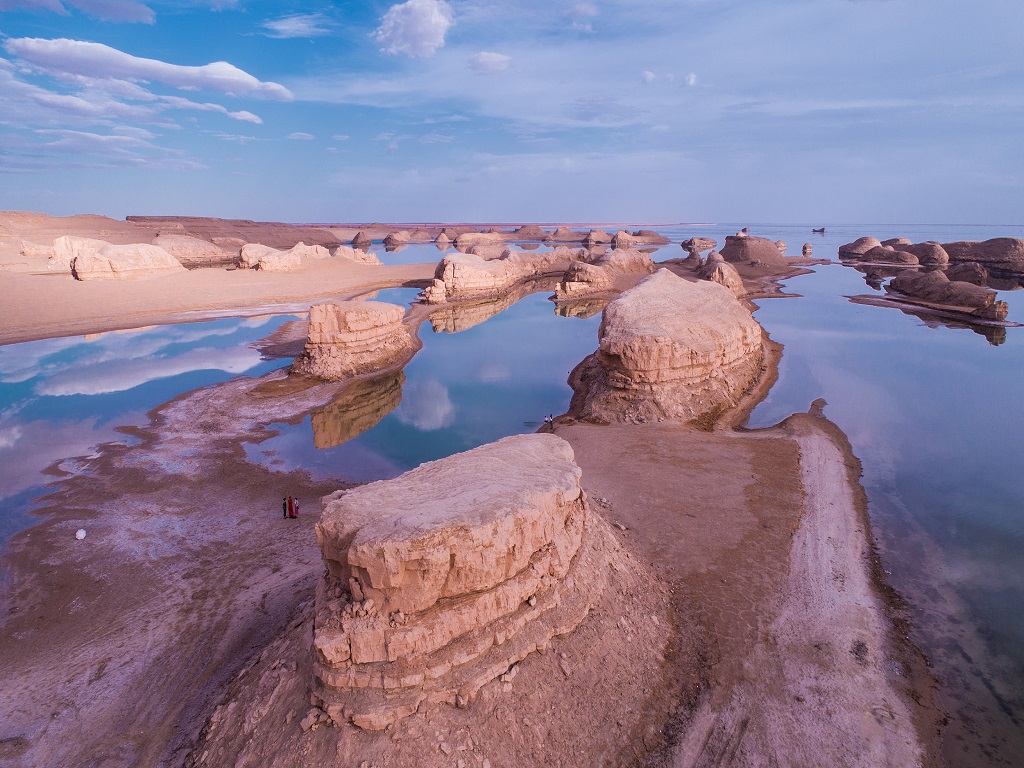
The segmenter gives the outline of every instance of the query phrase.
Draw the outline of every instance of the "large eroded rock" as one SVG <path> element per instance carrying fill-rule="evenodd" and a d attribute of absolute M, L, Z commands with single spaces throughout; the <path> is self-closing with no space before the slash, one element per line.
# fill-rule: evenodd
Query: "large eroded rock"
<path fill-rule="evenodd" d="M 373 483 L 325 497 L 317 537 L 327 569 L 318 589 L 314 635 L 314 697 L 333 720 L 378 730 L 434 701 L 467 706 L 479 689 L 531 653 L 544 648 L 552 637 L 570 632 L 583 620 L 605 587 L 608 565 L 600 551 L 606 530 L 590 515 L 571 447 L 555 435 L 535 434 L 511 437 L 419 467 L 395 479 Z"/>
<path fill-rule="evenodd" d="M 578 366 L 569 377 L 574 393 L 569 412 L 580 418 L 611 422 L 642 422 L 668 420 L 687 422 L 734 405 L 760 374 L 762 355 L 762 331 L 749 312 L 726 287 L 710 282 L 689 282 L 662 268 L 606 306 L 599 333 L 599 350 Z"/>
<path fill-rule="evenodd" d="M 347 301 L 312 305 L 310 309 L 308 338 L 303 353 L 293 362 L 292 371 L 328 380 L 340 380 L 380 370 L 403 362 L 415 350 L 415 341 L 403 322 L 405 311 L 401 306 L 371 301 Z"/>
<path fill-rule="evenodd" d="M 186 268 L 216 267 L 234 263 L 238 257 L 237 251 L 229 251 L 209 241 L 185 235 L 160 233 L 154 240 L 154 244 L 162 248 L 172 255 Z"/>
<path fill-rule="evenodd" d="M 570 263 L 582 257 L 584 252 L 559 245 L 550 251 L 524 252 L 501 246 L 501 253 L 496 257 L 488 250 L 492 244 L 484 243 L 468 246 L 473 249 L 482 248 L 482 255 L 477 253 L 447 253 L 436 268 L 433 282 L 420 296 L 422 301 L 429 304 L 437 304 L 453 301 L 498 297 L 520 282 L 547 275 L 562 273 L 567 269 Z"/>
<path fill-rule="evenodd" d="M 997 292 L 969 282 L 951 281 L 943 271 L 923 272 L 912 271 L 896 275 L 885 288 L 890 293 L 904 296 L 919 302 L 956 309 L 987 319 L 1004 320 L 1008 313 L 1008 306 L 1005 302 L 996 300 Z"/>
<path fill-rule="evenodd" d="M 947 243 L 942 246 L 952 262 L 976 262 L 988 268 L 999 272 L 1024 273 L 1024 239 L 1001 237 L 980 242 L 974 241 L 963 241 Z"/>
<path fill-rule="evenodd" d="M 773 266 L 786 266 L 787 262 L 775 242 L 765 238 L 742 235 L 727 236 L 725 244 L 721 250 L 721 254 L 728 263 L 749 263 Z"/>
<path fill-rule="evenodd" d="M 150 244 L 136 244 L 116 245 L 108 244 L 96 251 L 86 251 L 75 257 L 71 264 L 72 273 L 77 280 L 113 279 L 117 280 L 156 277 L 186 272 L 185 267 L 169 253 L 158 246 Z"/>

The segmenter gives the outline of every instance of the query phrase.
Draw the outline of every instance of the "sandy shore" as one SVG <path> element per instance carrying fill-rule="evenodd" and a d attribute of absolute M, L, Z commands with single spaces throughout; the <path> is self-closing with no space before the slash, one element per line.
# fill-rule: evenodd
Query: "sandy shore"
<path fill-rule="evenodd" d="M 262 382 L 240 379 L 185 395 L 157 409 L 135 445 L 106 444 L 83 472 L 57 483 L 41 511 L 42 522 L 12 539 L 5 556 L 10 588 L 0 604 L 0 765 L 231 765 L 246 755 L 262 764 L 296 765 L 319 762 L 450 765 L 460 758 L 468 765 L 591 764 L 601 757 L 622 765 L 937 765 L 935 728 L 938 721 L 920 659 L 893 631 L 891 608 L 873 570 L 858 467 L 840 431 L 816 414 L 795 417 L 774 429 L 754 432 L 706 431 L 657 425 L 609 427 L 560 422 L 555 431 L 573 445 L 588 494 L 638 566 L 615 603 L 588 619 L 580 630 L 596 644 L 607 636 L 610 648 L 638 645 L 630 669 L 650 669 L 645 679 L 613 678 L 648 692 L 636 722 L 622 714 L 614 755 L 594 730 L 614 714 L 615 689 L 604 689 L 604 703 L 553 731 L 536 727 L 568 698 L 598 685 L 609 658 L 598 653 L 572 658 L 575 689 L 557 656 L 539 654 L 528 659 L 512 694 L 498 686 L 484 693 L 481 711 L 441 708 L 374 737 L 341 729 L 305 730 L 309 603 L 322 565 L 312 532 L 318 497 L 339 487 L 339 480 L 315 481 L 301 471 L 283 475 L 246 462 L 240 444 L 266 434 L 264 425 L 324 408 L 345 391 L 341 384 L 289 389 L 277 372 Z M 127 283 L 79 283 L 54 275 L 0 273 L 0 343 L 223 315 L 252 314 L 429 278 L 435 265 L 345 268 L 330 259 L 284 275 L 201 270 L 174 277 Z M 607 620 L 626 605 L 633 615 L 663 616 L 644 631 Z M 296 522 L 282 520 L 277 509 L 285 492 L 301 497 L 305 514 Z M 658 662 L 639 652 L 659 636 L 670 648 Z M 454 756 L 439 747 L 441 734 L 468 748 Z M 90 532 L 81 543 L 72 534 L 81 526 Z M 528 701 L 532 716 L 514 715 Z"/>

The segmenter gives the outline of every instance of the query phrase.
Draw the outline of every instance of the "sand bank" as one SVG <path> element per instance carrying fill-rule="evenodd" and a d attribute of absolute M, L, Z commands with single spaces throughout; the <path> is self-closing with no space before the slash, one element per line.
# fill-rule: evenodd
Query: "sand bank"
<path fill-rule="evenodd" d="M 580 628 L 582 643 L 528 657 L 513 682 L 494 681 L 471 708 L 436 707 L 382 733 L 302 726 L 308 710 L 310 603 L 322 565 L 312 530 L 319 496 L 339 488 L 339 481 L 315 481 L 301 471 L 282 475 L 245 461 L 240 443 L 266 434 L 264 425 L 328 407 L 346 385 L 288 386 L 279 371 L 260 381 L 241 379 L 188 394 L 155 410 L 137 446 L 103 445 L 84 471 L 58 483 L 41 513 L 44 522 L 13 538 L 6 556 L 11 590 L 3 597 L 0 631 L 0 757 L 19 765 L 230 765 L 244 758 L 269 766 L 324 762 L 437 765 L 611 764 L 626 765 L 909 765 L 933 762 L 935 714 L 913 650 L 899 642 L 870 573 L 868 534 L 856 462 L 838 431 L 819 417 L 797 416 L 775 429 L 748 433 L 653 425 L 594 426 L 560 421 L 555 430 L 573 445 L 586 490 L 635 565 Z M 208 270 L 133 284 L 80 284 L 56 276 L 0 274 L 6 302 L 1 342 L 224 314 L 243 314 L 430 277 L 434 265 L 389 268 L 348 266 L 343 272 L 326 260 L 282 276 Z M 277 511 L 284 492 L 303 499 L 299 521 L 283 521 Z M 755 399 L 775 374 L 773 356 L 769 361 Z M 83 542 L 72 535 L 81 526 L 90 532 Z"/>

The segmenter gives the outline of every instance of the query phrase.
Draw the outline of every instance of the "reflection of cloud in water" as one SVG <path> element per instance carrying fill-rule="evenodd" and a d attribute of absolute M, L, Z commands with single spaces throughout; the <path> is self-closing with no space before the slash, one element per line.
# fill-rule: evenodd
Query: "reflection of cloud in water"
<path fill-rule="evenodd" d="M 403 423 L 424 431 L 438 430 L 454 423 L 455 409 L 449 397 L 446 387 L 437 379 L 430 377 L 409 382 L 405 387 L 402 401 L 395 413 L 396 418 Z"/>
<path fill-rule="evenodd" d="M 12 448 L 22 435 L 22 430 L 20 426 L 14 426 L 12 427 L 0 428 L 0 449 Z"/>
<path fill-rule="evenodd" d="M 66 395 L 90 395 L 126 391 L 154 380 L 202 370 L 219 370 L 235 374 L 244 372 L 258 365 L 262 360 L 259 352 L 250 348 L 230 349 L 200 348 L 172 357 L 129 361 L 116 361 L 79 365 L 57 374 L 39 383 L 35 389 L 36 394 L 53 396 Z"/>
<path fill-rule="evenodd" d="M 155 355 L 170 345 L 193 344 L 209 338 L 228 336 L 243 328 L 259 327 L 267 321 L 246 319 L 226 324 L 219 320 L 216 325 L 180 326 L 169 326 L 113 332 L 93 337 L 69 337 L 17 344 L 0 348 L 0 383 L 20 383 L 41 375 L 55 376 L 69 369 L 79 369 L 84 365 L 97 364 L 113 361 L 135 360 Z M 83 355 L 64 355 L 54 360 L 46 359 L 77 348 L 87 353 Z"/>
<path fill-rule="evenodd" d="M 479 366 L 475 372 L 475 378 L 482 383 L 489 383 L 507 381 L 512 378 L 512 373 L 511 369 L 508 365 L 494 362 L 490 362 Z"/>
<path fill-rule="evenodd" d="M 88 454 L 98 444 L 124 437 L 115 432 L 113 426 L 97 427 L 95 419 L 81 421 L 33 421 L 6 426 L 0 430 L 0 497 L 10 496 L 43 482 L 42 471 L 57 461 L 73 456 Z M 3 435 L 15 434 L 22 439 L 3 445 Z M 119 421 L 126 423 L 139 420 L 140 416 L 125 414 Z"/>

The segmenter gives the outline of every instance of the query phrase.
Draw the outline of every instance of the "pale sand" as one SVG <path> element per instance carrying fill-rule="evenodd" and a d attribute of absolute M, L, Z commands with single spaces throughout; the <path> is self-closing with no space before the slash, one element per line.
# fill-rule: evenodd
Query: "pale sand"
<path fill-rule="evenodd" d="M 333 384 L 254 399 L 244 394 L 256 383 L 240 380 L 190 394 L 157 410 L 140 447 L 104 446 L 86 473 L 64 480 L 50 499 L 44 522 L 13 538 L 6 557 L 11 579 L 0 628 L 0 758 L 16 765 L 181 764 L 234 676 L 255 663 L 253 687 L 232 686 L 240 738 L 219 755 L 241 755 L 253 738 L 280 765 L 302 764 L 314 756 L 352 762 L 395 754 L 391 734 L 382 742 L 325 729 L 303 734 L 306 606 L 321 566 L 311 529 L 319 497 L 339 484 L 313 481 L 300 472 L 281 476 L 242 461 L 239 443 L 262 435 L 261 423 L 293 418 L 329 404 L 340 388 Z M 628 728 L 613 763 L 660 765 L 913 765 L 920 754 L 931 764 L 936 711 L 912 703 L 907 691 L 927 702 L 927 687 L 916 679 L 914 650 L 894 643 L 889 620 L 868 575 L 866 522 L 848 448 L 828 423 L 803 416 L 782 429 L 755 433 L 703 432 L 676 427 L 557 426 L 573 445 L 596 510 L 623 526 L 621 542 L 672 591 L 673 649 L 653 678 L 635 682 L 650 691 L 649 730 Z M 284 275 L 203 270 L 176 277 L 121 283 L 80 283 L 54 275 L 0 274 L 0 343 L 224 314 L 249 314 L 431 277 L 434 264 L 390 268 L 344 265 L 330 259 Z M 527 660 L 511 703 L 528 700 L 535 714 L 528 724 L 487 719 L 503 706 L 496 698 L 483 713 L 441 708 L 411 727 L 400 753 L 422 765 L 450 765 L 431 729 L 477 729 L 493 766 L 535 764 L 593 765 L 599 714 L 614 711 L 615 692 L 603 692 L 609 707 L 588 711 L 571 733 L 536 729 L 536 719 L 578 691 L 554 682 L 558 664 L 545 654 Z M 294 525 L 276 517 L 283 492 L 301 496 L 305 515 Z M 665 595 L 626 595 L 618 609 L 661 611 Z M 271 672 L 287 684 L 272 703 L 253 693 Z M 602 657 L 574 659 L 584 680 L 600 681 Z M 598 614 L 586 630 L 595 643 L 614 627 Z M 72 536 L 78 526 L 91 531 L 83 543 Z"/>

